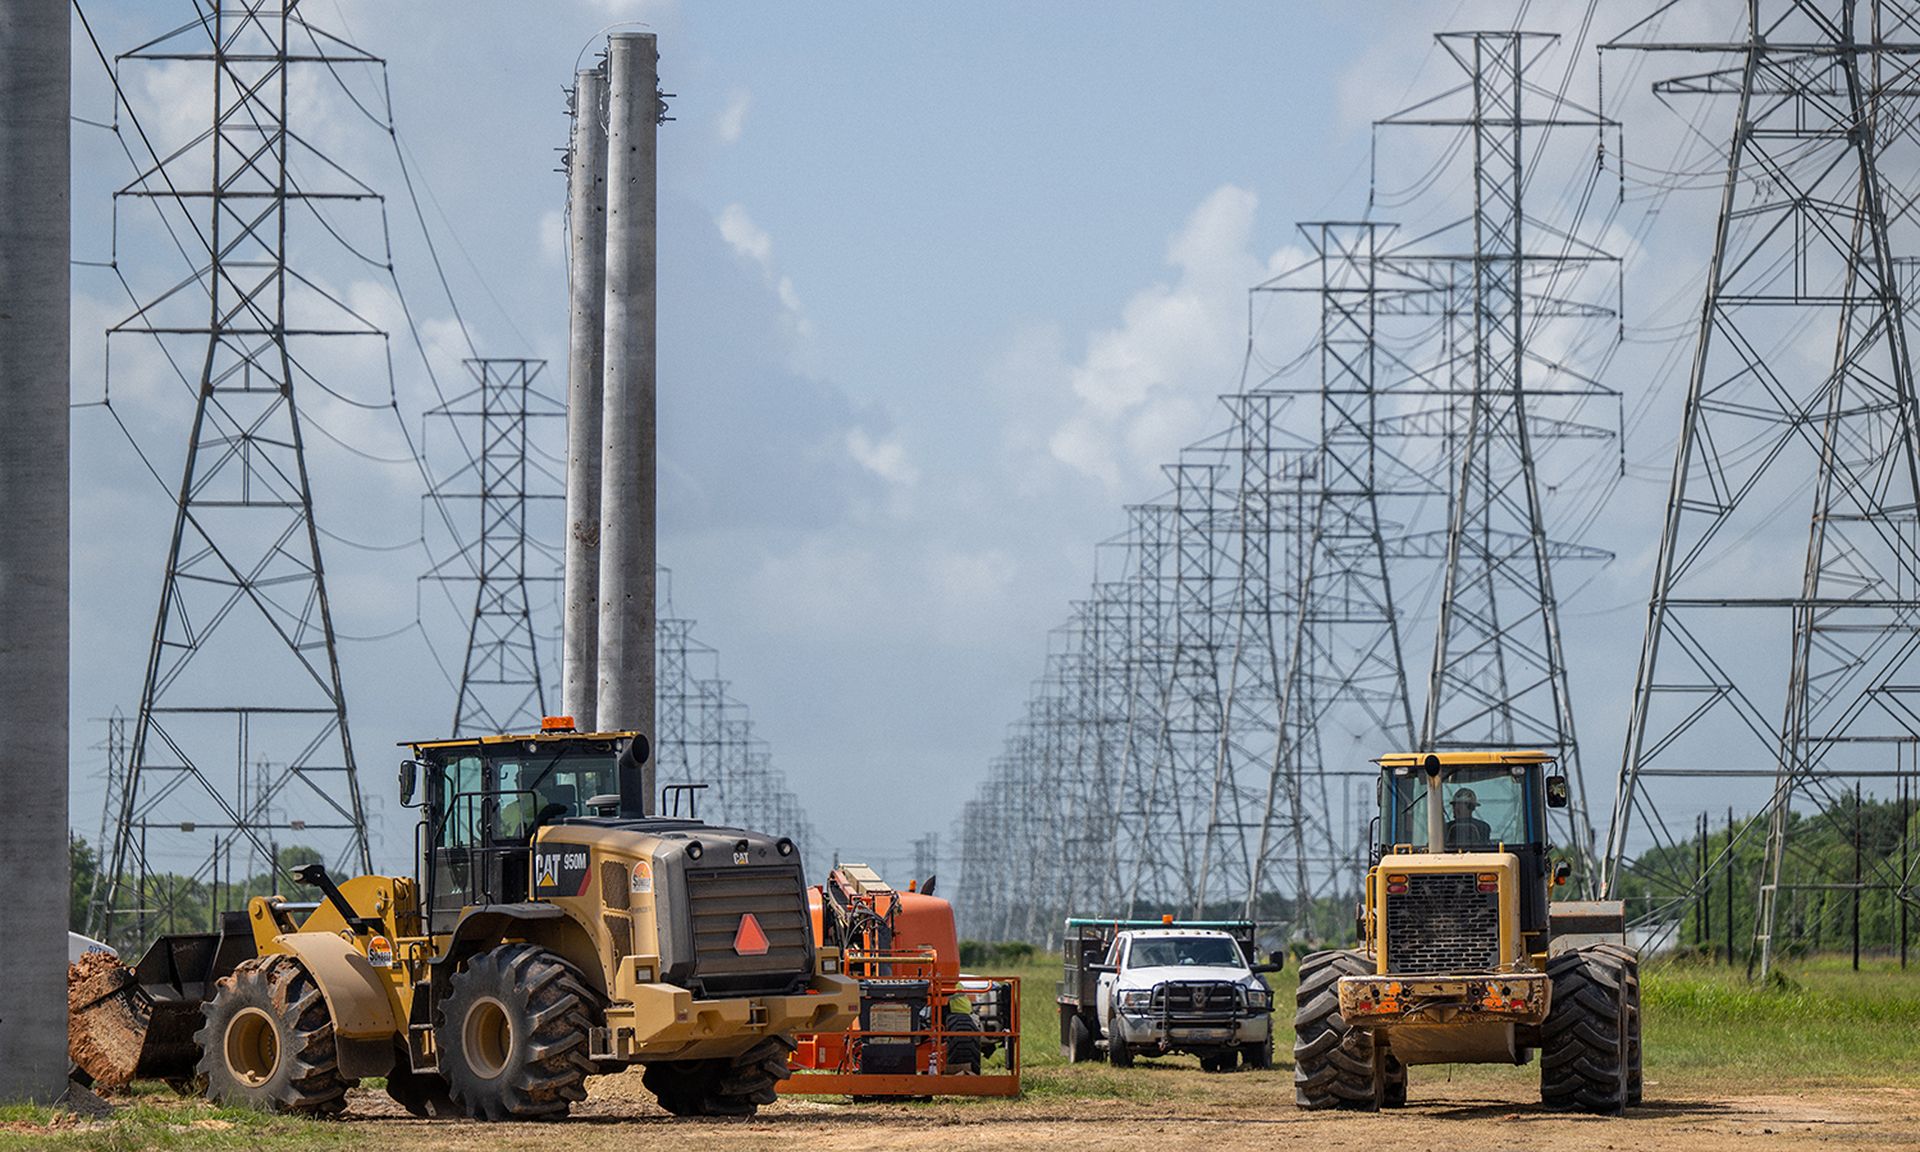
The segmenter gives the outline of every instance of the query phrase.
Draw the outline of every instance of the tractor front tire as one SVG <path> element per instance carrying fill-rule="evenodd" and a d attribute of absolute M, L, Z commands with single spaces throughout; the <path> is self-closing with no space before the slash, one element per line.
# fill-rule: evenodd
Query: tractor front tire
<path fill-rule="evenodd" d="M 339 1074 L 333 1024 L 321 990 L 303 966 L 290 956 L 276 955 L 248 960 L 220 980 L 203 1011 L 204 1025 L 193 1037 L 202 1054 L 195 1071 L 205 1081 L 207 1097 L 218 1102 L 272 1112 L 324 1116 L 336 1115 L 345 1109 L 347 1089 L 353 1084 Z"/>
<path fill-rule="evenodd" d="M 1634 1022 L 1628 1008 L 1638 976 L 1626 958 L 1607 946 L 1577 949 L 1550 959 L 1547 967 L 1552 986 L 1550 1012 L 1541 1029 L 1541 1100 L 1549 1108 L 1617 1116 L 1626 1106 L 1630 1093 L 1631 1033 Z"/>
<path fill-rule="evenodd" d="M 596 1070 L 588 1052 L 589 1033 L 594 1025 L 594 996 L 574 969 L 546 950 L 528 943 L 503 944 L 472 958 L 451 977 L 436 1015 L 436 1035 L 441 1055 L 440 1065 L 451 1097 L 465 1115 L 486 1121 L 564 1118 L 572 1103 L 585 1099 L 585 1079 Z"/>
<path fill-rule="evenodd" d="M 1294 1061 L 1297 1108 L 1375 1110 L 1385 1102 L 1386 1087 L 1376 1069 L 1374 1036 L 1365 1030 L 1350 1029 L 1340 1014 L 1336 987 L 1341 976 L 1370 974 L 1374 966 L 1358 951 L 1332 950 L 1312 953 L 1301 961 L 1296 999 Z"/>
<path fill-rule="evenodd" d="M 796 1049 L 792 1040 L 784 1035 L 767 1036 L 739 1056 L 648 1064 L 643 1074 L 643 1085 L 655 1095 L 662 1108 L 677 1116 L 753 1116 L 761 1105 L 773 1103 L 777 1097 L 775 1084 L 791 1075 L 789 1056 Z"/>

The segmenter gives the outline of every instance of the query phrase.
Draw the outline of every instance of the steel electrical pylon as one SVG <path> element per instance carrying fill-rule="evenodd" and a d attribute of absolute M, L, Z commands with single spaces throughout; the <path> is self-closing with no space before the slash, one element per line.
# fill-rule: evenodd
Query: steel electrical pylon
<path fill-rule="evenodd" d="M 1444 33 L 1435 39 L 1467 78 L 1454 89 L 1380 121 L 1381 126 L 1442 128 L 1466 132 L 1472 160 L 1471 250 L 1455 261 L 1467 279 L 1462 322 L 1469 388 L 1447 409 L 1444 433 L 1453 445 L 1449 517 L 1443 547 L 1440 604 L 1419 739 L 1422 749 L 1543 748 L 1553 751 L 1575 790 L 1562 835 L 1587 887 L 1593 884 L 1594 836 L 1587 812 L 1553 573 L 1555 544 L 1548 539 L 1539 478 L 1538 426 L 1529 410 L 1536 389 L 1529 379 L 1545 359 L 1531 350 L 1530 285 L 1547 276 L 1549 285 L 1577 265 L 1612 261 L 1612 257 L 1563 230 L 1546 228 L 1525 210 L 1525 193 L 1532 171 L 1531 135 L 1557 129 L 1588 128 L 1602 134 L 1615 124 L 1530 81 L 1527 74 L 1553 36 L 1519 31 Z M 1606 394 L 1596 386 L 1579 390 L 1594 398 Z"/>
<path fill-rule="evenodd" d="M 1832 812 L 1865 780 L 1900 776 L 1920 740 L 1920 436 L 1901 277 L 1916 248 L 1911 185 L 1920 102 L 1920 5 L 1882 0 L 1750 0 L 1743 40 L 1665 44 L 1632 30 L 1609 47 L 1732 55 L 1732 65 L 1657 81 L 1660 95 L 1727 97 L 1733 108 L 1731 143 L 1606 855 L 1607 890 L 1625 890 L 1636 836 L 1671 845 L 1655 785 L 1664 780 L 1752 789 L 1767 831 L 1749 961 L 1764 977 L 1778 954 L 1783 898 L 1826 889 L 1886 888 L 1914 901 L 1912 865 L 1891 858 L 1868 860 L 1865 875 L 1835 875 L 1792 849 L 1808 826 L 1794 806 L 1806 800 Z M 1665 929 L 1732 858 L 1741 837 L 1730 830 L 1724 850 L 1698 868 L 1632 872 L 1647 893 L 1640 920 Z M 1789 536 L 1788 516 L 1805 517 L 1806 534 Z"/>
<path fill-rule="evenodd" d="M 385 337 L 321 285 L 289 267 L 289 237 L 337 204 L 378 200 L 373 191 L 321 154 L 288 122 L 291 69 L 379 63 L 377 59 L 304 22 L 292 0 L 213 0 L 185 27 L 123 55 L 122 62 L 206 64 L 213 83 L 211 129 L 143 172 L 116 195 L 165 199 L 191 226 L 207 262 L 187 278 L 147 302 L 109 333 L 153 340 L 177 363 L 198 362 L 194 412 L 119 815 L 97 925 L 123 938 L 129 916 L 167 915 L 136 882 L 154 862 L 204 859 L 200 836 L 241 837 L 272 867 L 271 843 L 290 841 L 320 849 L 346 867 L 369 871 L 371 861 L 295 391 L 313 379 L 315 360 L 291 349 L 330 337 Z M 248 768 L 260 760 L 277 766 L 260 788 L 248 788 Z"/>
<path fill-rule="evenodd" d="M 534 623 L 530 584 L 557 582 L 552 562 L 538 564 L 539 575 L 530 572 L 530 556 L 555 561 L 550 549 L 531 531 L 529 510 L 543 502 L 563 502 L 564 482 L 530 454 L 529 433 L 533 420 L 565 417 L 563 405 L 533 387 L 546 362 L 520 358 L 484 358 L 465 361 L 475 386 L 426 413 L 453 422 L 467 462 L 441 478 L 426 498 L 444 506 L 472 502 L 477 512 L 477 531 L 427 573 L 424 579 L 474 585 L 474 597 L 451 731 L 456 735 L 485 735 L 524 730 L 547 714 L 547 690 Z"/>

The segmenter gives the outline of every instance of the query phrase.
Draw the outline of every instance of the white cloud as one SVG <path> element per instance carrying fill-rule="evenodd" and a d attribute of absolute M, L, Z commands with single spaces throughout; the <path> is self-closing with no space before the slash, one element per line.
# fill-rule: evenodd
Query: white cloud
<path fill-rule="evenodd" d="M 1167 262 L 1177 275 L 1135 293 L 1124 305 L 1119 324 L 1088 337 L 1084 356 L 1066 372 L 1076 406 L 1051 433 L 1047 446 L 1054 459 L 1117 488 L 1146 476 L 1176 455 L 1181 444 L 1199 432 L 1214 397 L 1236 385 L 1246 336 L 1248 289 L 1294 259 L 1287 248 L 1262 261 L 1250 246 L 1258 202 L 1254 192 L 1225 184 L 1205 198 L 1167 245 Z"/>
<path fill-rule="evenodd" d="M 729 92 L 727 102 L 716 120 L 716 133 L 720 142 L 725 145 L 732 145 L 741 139 L 751 102 L 751 94 L 749 90 L 737 87 Z"/>
<path fill-rule="evenodd" d="M 904 445 L 896 438 L 874 438 L 863 428 L 855 427 L 846 434 L 846 445 L 851 457 L 864 468 L 890 483 L 901 486 L 912 486 L 919 478 L 918 470 L 909 462 Z"/>
<path fill-rule="evenodd" d="M 743 206 L 736 203 L 725 207 L 715 219 L 722 237 L 736 253 L 754 261 L 768 277 L 772 277 L 772 243 L 770 235 L 753 221 Z"/>

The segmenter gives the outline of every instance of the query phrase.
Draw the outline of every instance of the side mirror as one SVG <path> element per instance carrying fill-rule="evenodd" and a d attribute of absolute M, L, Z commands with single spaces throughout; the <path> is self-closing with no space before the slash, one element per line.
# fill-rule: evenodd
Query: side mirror
<path fill-rule="evenodd" d="M 1285 954 L 1278 951 L 1268 953 L 1267 963 L 1252 965 L 1250 970 L 1258 974 L 1284 971 Z"/>
<path fill-rule="evenodd" d="M 398 774 L 398 782 L 400 803 L 404 807 L 412 807 L 417 784 L 419 764 L 416 760 L 409 759 L 401 761 Z"/>
<path fill-rule="evenodd" d="M 1570 802 L 1570 791 L 1567 777 L 1563 775 L 1551 775 L 1546 778 L 1545 785 L 1547 805 L 1551 808 L 1566 808 Z"/>
<path fill-rule="evenodd" d="M 1552 871 L 1552 882 L 1555 887 L 1563 886 L 1568 883 L 1571 875 L 1571 866 L 1569 862 L 1563 860 L 1555 862 Z"/>

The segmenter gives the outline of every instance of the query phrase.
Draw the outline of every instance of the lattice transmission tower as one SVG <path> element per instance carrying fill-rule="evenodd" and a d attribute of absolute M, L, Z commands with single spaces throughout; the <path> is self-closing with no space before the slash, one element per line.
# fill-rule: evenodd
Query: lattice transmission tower
<path fill-rule="evenodd" d="M 1606 854 L 1608 890 L 1622 892 L 1632 878 L 1646 889 L 1639 919 L 1667 931 L 1753 834 L 1729 831 L 1723 848 L 1698 865 L 1629 870 L 1637 840 L 1674 844 L 1662 811 L 1708 787 L 1758 807 L 1766 836 L 1748 959 L 1763 976 L 1779 954 L 1782 917 L 1814 914 L 1801 898 L 1880 887 L 1914 902 L 1912 864 L 1873 854 L 1859 876 L 1794 849 L 1870 785 L 1909 775 L 1920 732 L 1920 438 L 1903 282 L 1916 251 L 1913 174 L 1920 163 L 1913 124 L 1920 113 L 1920 5 L 1882 0 L 1751 0 L 1743 38 L 1665 43 L 1645 21 L 1607 47 L 1722 55 L 1722 66 L 1656 81 L 1661 97 L 1721 97 L 1731 110 L 1726 169 Z"/>
<path fill-rule="evenodd" d="M 482 358 L 465 361 L 475 386 L 425 413 L 454 423 L 465 462 L 442 477 L 425 499 L 445 505 L 472 504 L 477 514 L 477 530 L 426 574 L 427 580 L 474 585 L 465 656 L 456 695 L 452 732 L 457 735 L 485 735 L 524 730 L 547 714 L 547 682 L 541 662 L 531 585 L 557 583 L 555 550 L 534 531 L 529 512 L 542 504 L 564 502 L 564 484 L 531 449 L 530 431 L 535 420 L 565 418 L 564 405 L 534 388 L 545 361 L 520 358 Z"/>
<path fill-rule="evenodd" d="M 1438 389 L 1447 398 L 1438 432 L 1449 442 L 1452 477 L 1445 534 L 1408 539 L 1399 551 L 1410 559 L 1436 543 L 1442 567 L 1439 611 L 1419 735 L 1422 749 L 1543 748 L 1555 752 L 1575 791 L 1558 839 L 1579 862 L 1583 885 L 1594 884 L 1594 836 L 1586 804 L 1553 572 L 1555 559 L 1606 554 L 1549 539 L 1542 497 L 1542 440 L 1553 435 L 1592 436 L 1594 427 L 1579 420 L 1540 421 L 1540 401 L 1582 406 L 1617 403 L 1617 395 L 1534 348 L 1542 318 L 1612 316 L 1607 307 L 1569 295 L 1584 268 L 1618 261 L 1569 227 L 1535 215 L 1526 195 L 1545 139 L 1554 131 L 1590 128 L 1603 146 L 1613 122 L 1529 78 L 1553 35 L 1518 31 L 1442 33 L 1435 40 L 1466 78 L 1455 87 L 1377 122 L 1379 127 L 1424 127 L 1464 133 L 1471 162 L 1472 211 L 1458 226 L 1437 232 L 1422 248 L 1434 271 L 1433 302 L 1450 301 L 1458 331 L 1450 342 L 1464 372 Z M 1431 423 L 1430 414 L 1408 413 L 1402 423 Z"/>
<path fill-rule="evenodd" d="M 202 262 L 187 278 L 147 299 L 110 333 L 156 344 L 189 383 L 196 399 L 121 804 L 95 927 L 116 936 L 169 912 L 166 893 L 146 892 L 140 880 L 167 863 L 197 868 L 196 882 L 210 874 L 203 838 L 247 840 L 256 857 L 271 861 L 274 842 L 308 845 L 347 868 L 370 871 L 371 861 L 296 396 L 326 359 L 315 345 L 331 338 L 385 336 L 291 261 L 291 237 L 312 233 L 347 204 L 379 199 L 371 189 L 324 155 L 289 120 L 293 69 L 332 69 L 381 61 L 303 21 L 294 1 L 212 0 L 186 26 L 120 56 L 123 65 L 204 65 L 210 75 L 210 129 L 145 169 L 116 196 L 161 200 Z M 276 766 L 256 787 L 249 775 L 260 761 Z"/>

